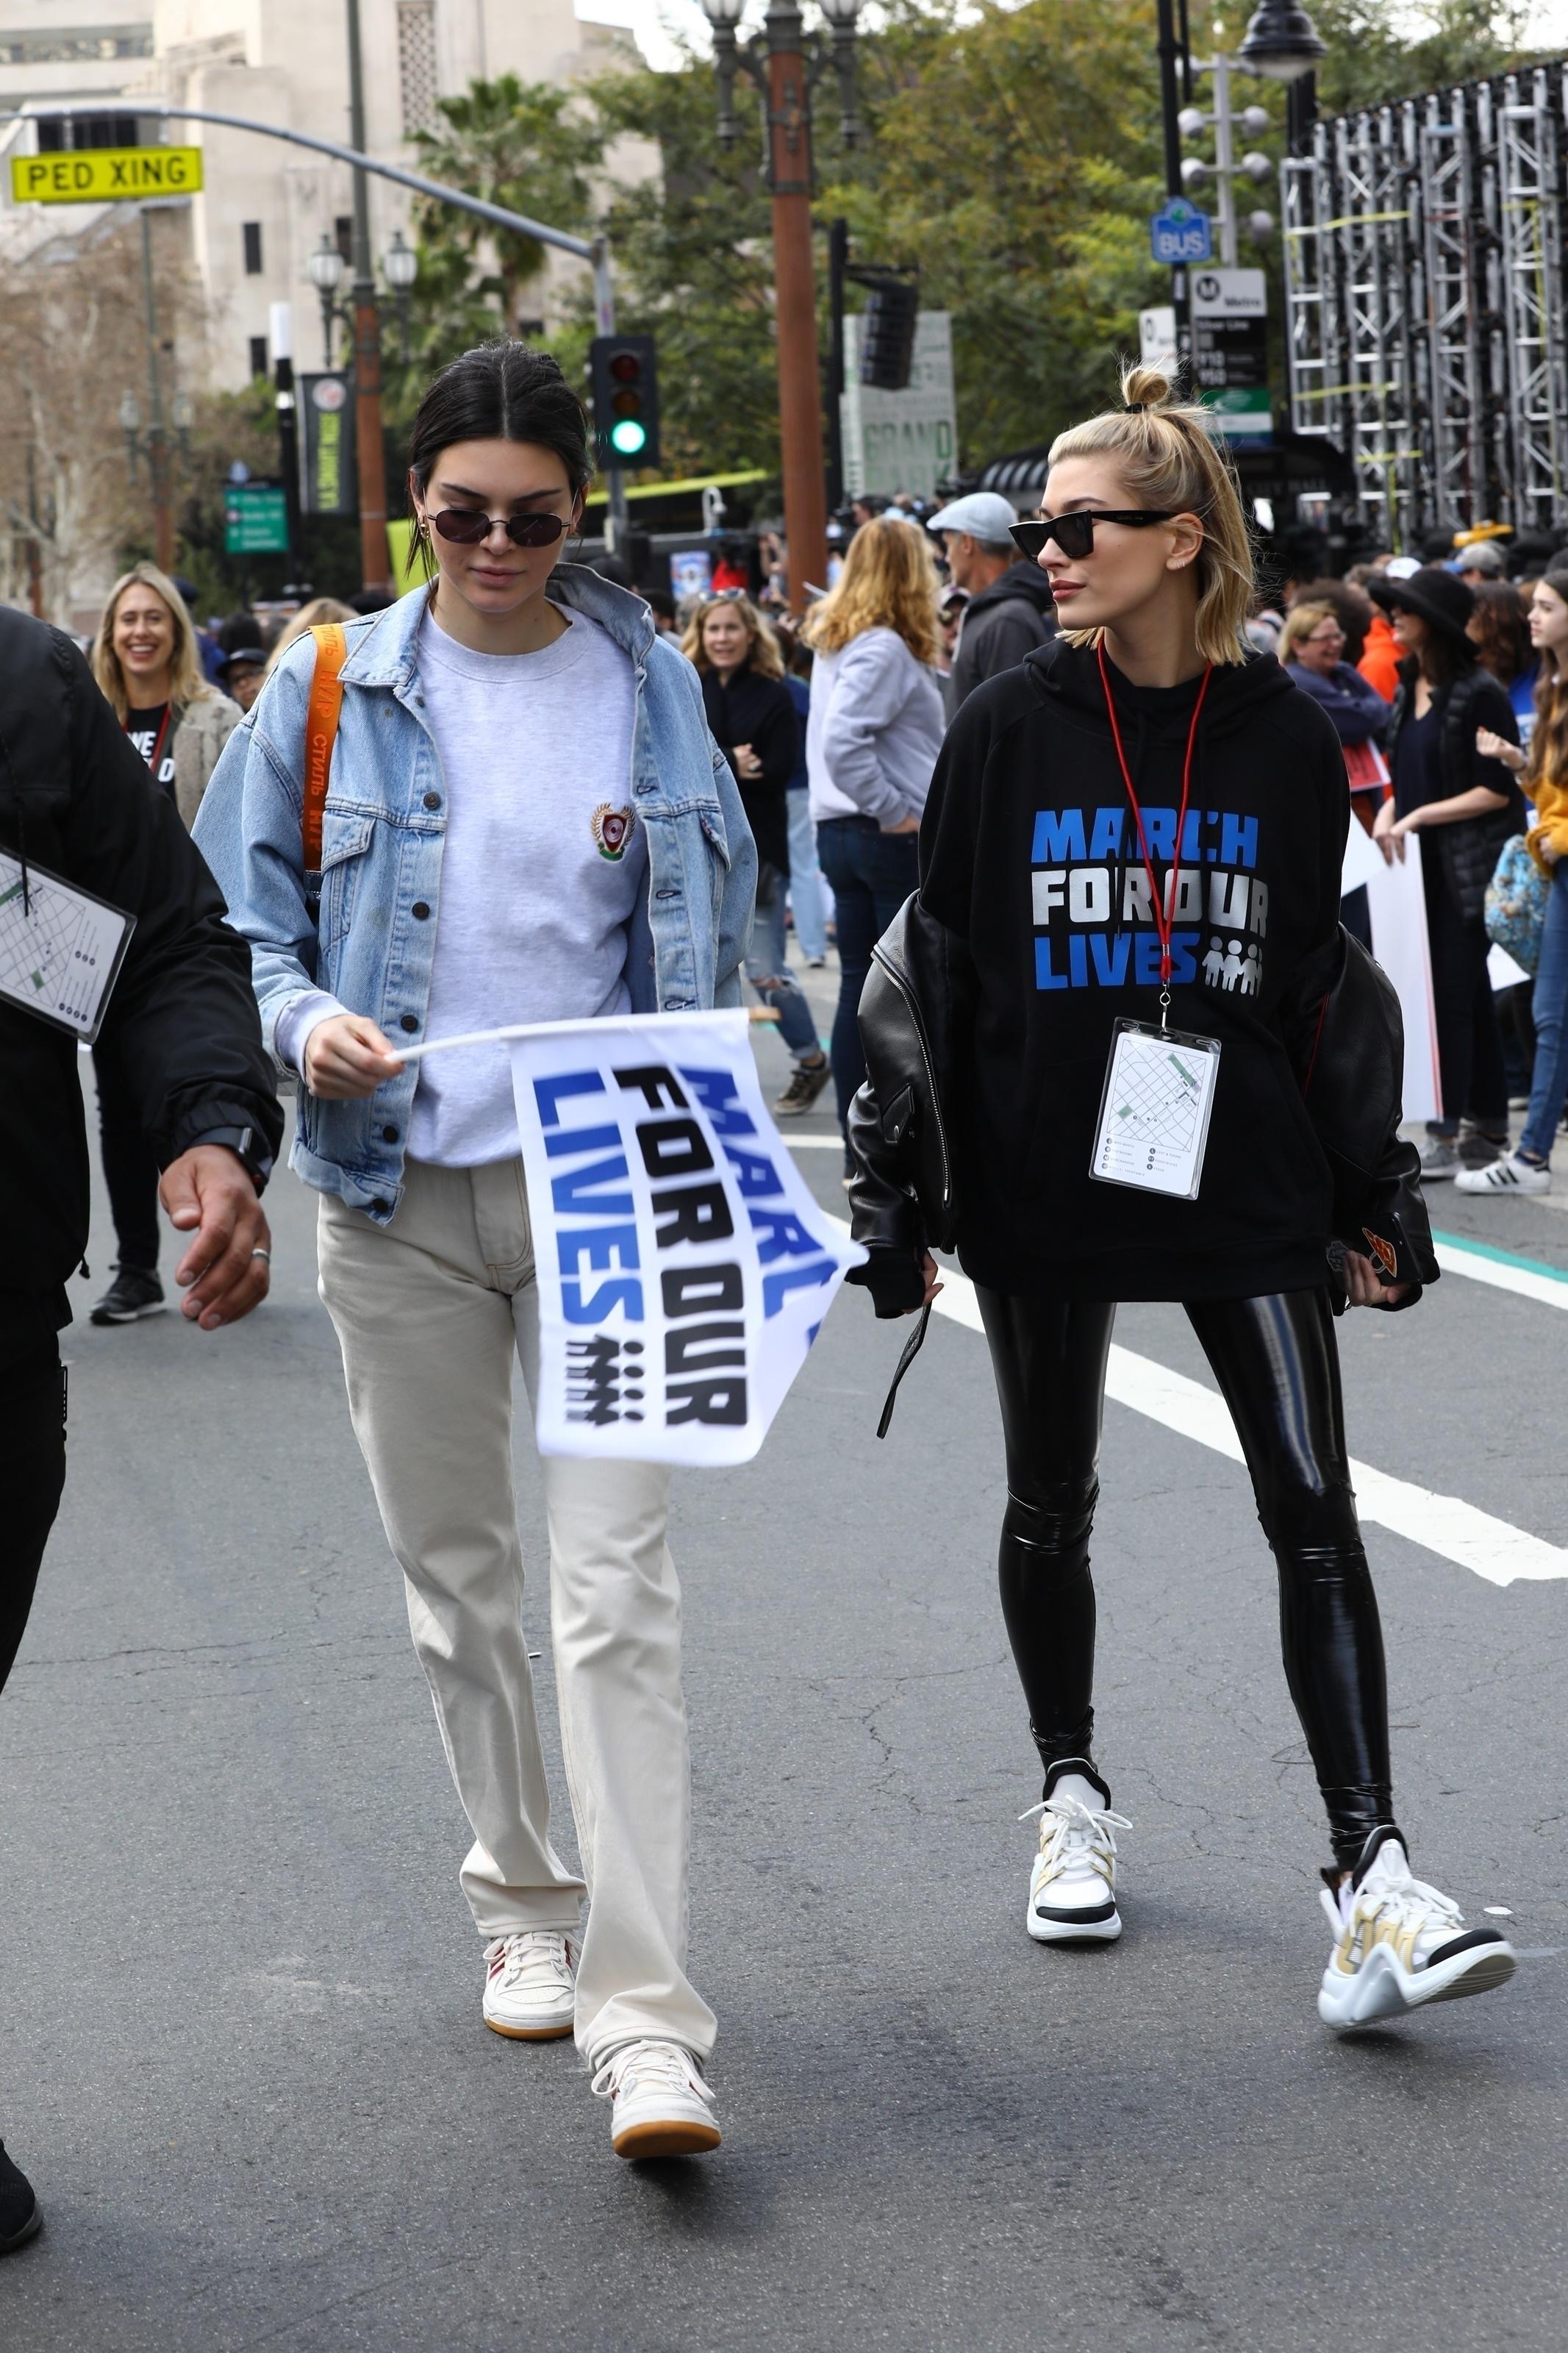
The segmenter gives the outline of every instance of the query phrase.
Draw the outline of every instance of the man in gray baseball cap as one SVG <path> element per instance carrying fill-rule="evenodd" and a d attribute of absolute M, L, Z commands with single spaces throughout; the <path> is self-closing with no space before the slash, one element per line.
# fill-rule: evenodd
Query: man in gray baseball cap
<path fill-rule="evenodd" d="M 942 536 L 952 581 L 968 594 L 949 688 L 949 717 L 984 680 L 1018 665 L 1029 652 L 1056 634 L 1054 610 L 1046 576 L 1037 565 L 1019 559 L 1009 535 L 1016 515 L 1009 501 L 996 492 L 978 491 L 958 498 L 928 518 L 927 528 Z"/>

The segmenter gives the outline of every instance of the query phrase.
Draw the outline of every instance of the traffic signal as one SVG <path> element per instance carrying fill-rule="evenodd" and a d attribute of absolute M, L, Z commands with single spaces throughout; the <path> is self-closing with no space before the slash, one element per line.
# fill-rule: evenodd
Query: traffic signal
<path fill-rule="evenodd" d="M 595 336 L 591 346 L 590 360 L 595 429 L 601 464 L 627 470 L 659 465 L 658 405 L 654 337 L 644 334 Z"/>
<path fill-rule="evenodd" d="M 919 309 L 919 285 L 910 279 L 889 276 L 871 283 L 863 316 L 859 377 L 864 385 L 889 391 L 903 390 L 910 383 Z"/>

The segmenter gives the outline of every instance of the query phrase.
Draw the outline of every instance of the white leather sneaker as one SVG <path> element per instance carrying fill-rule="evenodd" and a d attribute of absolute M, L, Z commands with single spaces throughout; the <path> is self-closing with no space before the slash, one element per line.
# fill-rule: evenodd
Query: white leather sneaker
<path fill-rule="evenodd" d="M 1030 1936 L 1041 1943 L 1099 1943 L 1117 1940 L 1122 1926 L 1116 1902 L 1116 1830 L 1131 1829 L 1131 1821 L 1111 1810 L 1103 1785 L 1071 1764 L 1064 1773 L 1053 1767 L 1047 1798 L 1019 1819 L 1041 1815 L 1039 1848 L 1031 1873 L 1025 1925 Z"/>
<path fill-rule="evenodd" d="M 1342 2031 L 1405 2012 L 1428 2002 L 1458 1999 L 1492 1989 L 1513 1977 L 1518 1960 L 1507 1940 L 1496 1929 L 1465 1930 L 1462 1914 L 1451 1899 L 1412 1875 L 1402 1840 L 1391 1826 L 1372 1832 L 1352 1881 L 1336 1892 L 1325 1886 L 1321 1901 L 1336 1938 L 1317 2000 L 1322 2021 Z"/>
<path fill-rule="evenodd" d="M 612 2102 L 612 2145 L 617 2156 L 631 2160 L 706 2153 L 721 2145 L 721 2135 L 714 2114 L 714 2095 L 692 2056 L 678 2044 L 647 2039 L 622 2046 L 611 2053 L 593 2078 L 592 2091 Z"/>
<path fill-rule="evenodd" d="M 487 1975 L 482 2005 L 484 2022 L 494 2031 L 509 2039 L 541 2040 L 563 2038 L 573 2033 L 574 2020 L 574 1958 L 572 1941 L 562 1932 L 534 1930 L 517 1932 L 495 1939 L 486 1948 Z"/>

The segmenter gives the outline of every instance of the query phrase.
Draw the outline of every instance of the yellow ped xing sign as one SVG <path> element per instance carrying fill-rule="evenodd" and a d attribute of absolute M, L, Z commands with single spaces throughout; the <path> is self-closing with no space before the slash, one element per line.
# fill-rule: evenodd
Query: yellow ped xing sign
<path fill-rule="evenodd" d="M 203 151 L 200 147 L 163 145 L 142 148 L 112 148 L 55 152 L 12 158 L 12 194 L 14 202 L 86 203 L 186 195 L 199 192 L 203 185 Z"/>

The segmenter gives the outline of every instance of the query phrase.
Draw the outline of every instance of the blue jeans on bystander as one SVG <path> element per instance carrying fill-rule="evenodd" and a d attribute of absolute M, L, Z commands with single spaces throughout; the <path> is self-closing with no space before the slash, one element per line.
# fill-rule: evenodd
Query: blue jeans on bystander
<path fill-rule="evenodd" d="M 763 1002 L 778 1012 L 780 1035 L 797 1061 L 815 1058 L 820 1048 L 816 1021 L 807 998 L 789 971 L 786 954 L 784 881 L 773 871 L 772 904 L 756 908 L 750 948 L 745 960 L 745 973 Z"/>
<path fill-rule="evenodd" d="M 1548 899 L 1532 999 L 1536 1045 L 1529 1107 L 1520 1148 L 1542 1161 L 1549 1161 L 1568 1092 L 1568 860 L 1557 864 Z"/>
<path fill-rule="evenodd" d="M 884 833 L 871 818 L 823 818 L 817 826 L 818 853 L 824 873 L 834 894 L 841 976 L 839 999 L 832 1036 L 832 1055 L 841 1128 L 846 1124 L 848 1105 L 867 1075 L 858 1027 L 858 1004 L 874 946 L 919 882 L 918 833 Z"/>

